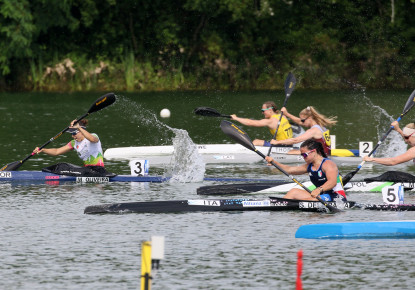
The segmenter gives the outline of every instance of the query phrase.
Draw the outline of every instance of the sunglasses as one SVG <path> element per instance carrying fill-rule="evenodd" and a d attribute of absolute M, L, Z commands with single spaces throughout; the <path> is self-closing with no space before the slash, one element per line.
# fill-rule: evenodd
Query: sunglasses
<path fill-rule="evenodd" d="M 403 136 L 405 140 L 408 140 L 415 132 L 414 132 L 408 136 Z"/>
<path fill-rule="evenodd" d="M 76 135 L 76 134 L 80 132 L 77 130 L 73 132 L 72 131 L 72 136 Z"/>
<path fill-rule="evenodd" d="M 300 119 L 303 124 L 309 117 L 308 117 L 304 119 Z"/>
<path fill-rule="evenodd" d="M 270 108 L 262 109 L 260 110 L 263 112 L 264 112 L 268 110 L 273 109 L 273 107 L 268 107 Z"/>
<path fill-rule="evenodd" d="M 313 149 L 309 151 L 304 153 L 301 153 L 301 156 L 305 159 L 313 152 L 317 150 L 315 149 Z"/>

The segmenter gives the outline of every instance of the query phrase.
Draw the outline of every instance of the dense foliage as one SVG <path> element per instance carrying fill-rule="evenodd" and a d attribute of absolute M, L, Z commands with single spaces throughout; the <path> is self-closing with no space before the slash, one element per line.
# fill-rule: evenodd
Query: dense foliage
<path fill-rule="evenodd" d="M 394 88 L 414 86 L 413 75 L 415 64 L 415 20 L 412 16 L 415 11 L 415 1 L 322 0 L 178 0 L 174 1 L 156 0 L 0 0 L 0 82 L 2 90 L 104 90 L 219 89 L 270 89 L 282 87 L 285 76 L 290 70 L 301 80 L 299 86 L 307 88 L 340 88 L 346 86 L 383 87 Z"/>

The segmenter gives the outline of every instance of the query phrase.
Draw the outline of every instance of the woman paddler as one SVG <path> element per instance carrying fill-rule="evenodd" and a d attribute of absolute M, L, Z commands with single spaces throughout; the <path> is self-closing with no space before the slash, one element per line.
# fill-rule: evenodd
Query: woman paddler
<path fill-rule="evenodd" d="M 415 164 L 415 123 L 409 123 L 401 130 L 397 121 L 391 122 L 391 125 L 395 131 L 396 131 L 401 135 L 404 140 L 410 147 L 406 152 L 400 155 L 393 157 L 382 158 L 378 158 L 366 156 L 363 157 L 363 160 L 367 162 L 373 162 L 384 165 L 391 166 L 403 163 L 412 160 L 413 160 Z"/>
<path fill-rule="evenodd" d="M 82 159 L 84 167 L 80 167 L 66 163 L 60 163 L 42 170 L 59 174 L 82 176 L 115 176 L 115 174 L 107 172 L 105 169 L 104 164 L 103 152 L 100 140 L 97 134 L 88 132 L 85 127 L 88 125 L 88 120 L 84 119 L 77 122 L 79 123 L 74 124 L 76 120 L 72 121 L 69 128 L 66 132 L 71 134 L 74 139 L 66 144 L 66 145 L 59 148 L 44 148 L 40 150 L 37 146 L 32 152 L 36 154 L 43 153 L 53 156 L 61 155 L 73 150 L 77 152 L 78 156 Z"/>
<path fill-rule="evenodd" d="M 278 125 L 281 113 L 277 108 L 276 104 L 272 101 L 268 101 L 262 104 L 261 112 L 264 116 L 264 118 L 260 120 L 256 120 L 245 118 L 238 117 L 235 113 L 231 115 L 232 120 L 238 121 L 240 123 L 247 126 L 256 127 L 268 127 L 270 132 L 273 137 L 278 126 L 278 130 L 276 137 L 276 140 L 283 140 L 288 139 L 293 137 L 293 131 L 291 125 L 285 116 L 282 116 L 280 125 Z M 252 143 L 256 146 L 271 146 L 269 141 L 259 139 L 255 139 Z"/>
<path fill-rule="evenodd" d="M 301 144 L 300 149 L 301 154 L 304 159 L 305 164 L 297 166 L 288 166 L 275 161 L 272 157 L 268 156 L 265 158 L 269 163 L 274 162 L 289 174 L 294 174 L 296 175 L 308 173 L 310 181 L 317 187 L 310 193 L 303 189 L 293 187 L 283 198 L 301 200 L 317 200 L 316 196 L 320 196 L 321 199 L 325 201 L 333 201 L 337 198 L 341 198 L 345 202 L 347 199 L 340 177 L 338 167 L 332 160 L 328 159 L 321 143 L 313 139 L 309 139 Z"/>
<path fill-rule="evenodd" d="M 288 139 L 282 140 L 272 140 L 271 143 L 273 145 L 291 145 L 302 142 L 306 140 L 311 138 L 319 142 L 323 145 L 324 151 L 326 155 L 331 155 L 331 146 L 330 133 L 327 127 L 331 127 L 337 123 L 336 117 L 327 117 L 321 114 L 312 106 L 308 106 L 299 113 L 299 117 L 294 116 L 287 111 L 285 107 L 281 108 L 282 113 L 289 118 L 294 122 L 299 125 L 310 128 L 302 134 L 296 137 Z M 294 149 L 290 151 L 289 150 L 288 154 L 300 154 L 299 149 Z"/>

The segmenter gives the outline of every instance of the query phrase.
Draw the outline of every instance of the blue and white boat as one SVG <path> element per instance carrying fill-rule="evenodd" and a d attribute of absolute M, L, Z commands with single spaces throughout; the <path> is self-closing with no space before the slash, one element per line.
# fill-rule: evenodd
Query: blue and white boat
<path fill-rule="evenodd" d="M 9 182 L 25 183 L 29 184 L 38 183 L 53 184 L 55 185 L 63 183 L 97 183 L 120 182 L 137 182 L 158 183 L 165 182 L 171 179 L 171 177 L 145 175 L 146 176 L 123 175 L 117 175 L 114 177 L 89 177 L 75 176 L 59 175 L 57 174 L 39 171 L 0 171 L 0 183 Z M 279 182 L 278 180 L 239 178 L 225 178 L 205 177 L 204 181 L 212 181 L 237 182 L 241 181 L 246 182 Z"/>

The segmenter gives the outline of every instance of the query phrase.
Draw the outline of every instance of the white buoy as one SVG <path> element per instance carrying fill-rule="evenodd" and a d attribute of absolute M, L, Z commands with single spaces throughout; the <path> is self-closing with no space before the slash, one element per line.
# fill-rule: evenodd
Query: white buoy
<path fill-rule="evenodd" d="M 169 109 L 165 108 L 160 111 L 160 116 L 163 118 L 169 118 L 171 114 Z"/>

